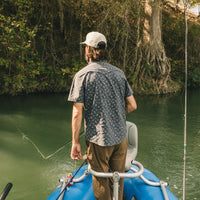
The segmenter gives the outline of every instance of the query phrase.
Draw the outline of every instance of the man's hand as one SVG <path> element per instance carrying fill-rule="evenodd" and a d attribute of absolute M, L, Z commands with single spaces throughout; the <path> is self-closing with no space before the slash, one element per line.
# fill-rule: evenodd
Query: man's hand
<path fill-rule="evenodd" d="M 80 143 L 72 143 L 71 153 L 71 157 L 74 161 L 75 160 L 83 159 L 81 147 Z"/>

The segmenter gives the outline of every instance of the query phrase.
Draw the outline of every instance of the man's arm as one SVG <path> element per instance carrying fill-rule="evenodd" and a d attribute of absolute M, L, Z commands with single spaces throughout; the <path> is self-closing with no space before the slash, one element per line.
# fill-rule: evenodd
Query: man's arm
<path fill-rule="evenodd" d="M 132 94 L 131 96 L 130 96 L 125 99 L 126 103 L 126 114 L 127 114 L 137 109 L 137 105 L 134 97 L 133 96 Z"/>
<path fill-rule="evenodd" d="M 73 160 L 77 160 L 82 159 L 82 155 L 81 146 L 79 141 L 79 137 L 81 126 L 82 119 L 83 103 L 75 103 L 73 104 L 72 117 L 72 144 L 71 153 L 71 157 Z"/>

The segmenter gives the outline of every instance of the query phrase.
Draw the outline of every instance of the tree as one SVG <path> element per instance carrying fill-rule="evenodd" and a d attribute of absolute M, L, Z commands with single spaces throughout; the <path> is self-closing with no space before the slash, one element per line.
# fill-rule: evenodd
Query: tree
<path fill-rule="evenodd" d="M 138 47 L 137 54 L 137 60 L 135 64 L 134 71 L 133 87 L 141 92 L 145 91 L 149 93 L 162 94 L 176 91 L 178 89 L 178 85 L 176 87 L 170 77 L 171 67 L 170 63 L 166 55 L 164 46 L 162 42 L 162 32 L 161 28 L 162 14 L 162 4 L 161 0 L 146 0 L 144 4 L 144 18 L 142 32 L 140 40 L 138 42 L 137 49 Z"/>

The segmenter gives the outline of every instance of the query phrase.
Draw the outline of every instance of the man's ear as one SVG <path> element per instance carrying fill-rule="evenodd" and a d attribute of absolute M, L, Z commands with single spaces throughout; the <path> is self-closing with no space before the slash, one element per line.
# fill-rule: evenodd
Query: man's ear
<path fill-rule="evenodd" d="M 87 51 L 88 53 L 90 50 L 90 46 L 86 45 L 85 48 Z"/>
<path fill-rule="evenodd" d="M 87 56 L 89 59 L 88 61 L 92 61 L 91 58 L 92 60 L 92 56 L 91 49 L 93 48 L 87 45 L 85 48 L 85 52 Z"/>

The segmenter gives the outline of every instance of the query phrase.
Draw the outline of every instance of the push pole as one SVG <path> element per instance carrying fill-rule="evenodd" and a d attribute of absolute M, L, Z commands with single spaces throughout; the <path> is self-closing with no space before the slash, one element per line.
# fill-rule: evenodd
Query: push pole
<path fill-rule="evenodd" d="M 188 42 L 188 23 L 187 18 L 188 20 L 187 11 L 187 10 L 189 3 L 187 0 L 184 0 L 184 4 L 185 20 L 185 106 L 184 123 L 184 146 L 183 167 L 183 200 L 185 200 L 185 196 L 186 174 L 186 162 L 187 144 L 187 77 L 188 79 L 187 74 L 188 62 L 187 58 L 188 58 L 187 52 Z"/>
<path fill-rule="evenodd" d="M 185 105 L 184 122 L 184 155 L 183 159 L 184 163 L 183 170 L 183 200 L 185 200 L 186 181 L 186 155 L 187 149 L 186 151 L 187 145 L 187 77 L 187 67 L 188 69 L 187 63 L 188 65 L 187 54 L 188 38 L 188 23 L 187 19 L 188 17 L 187 15 L 188 1 L 184 0 L 184 4 L 185 20 Z"/>

